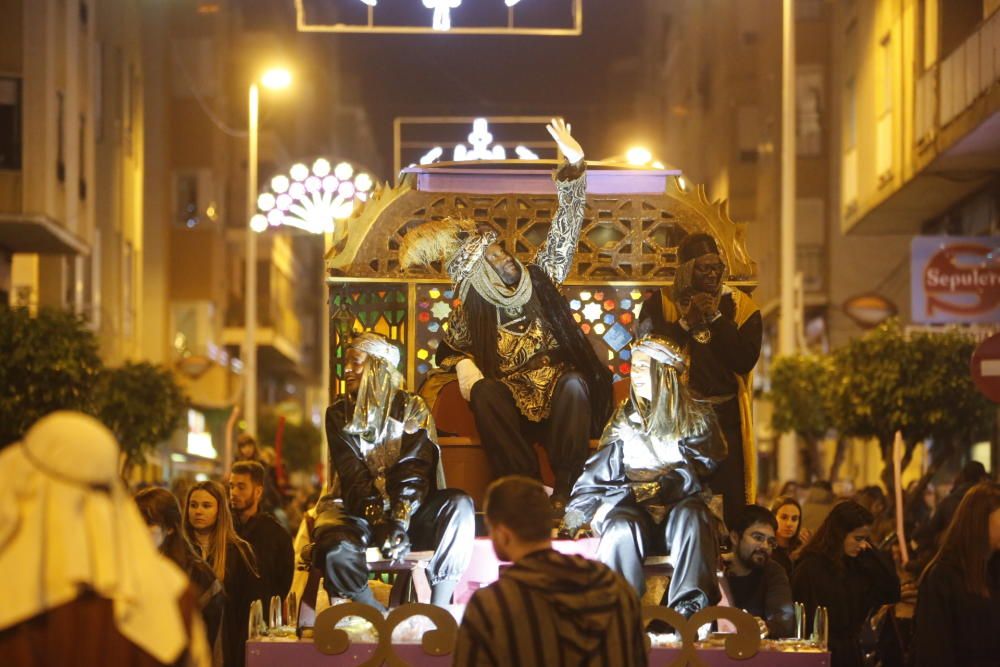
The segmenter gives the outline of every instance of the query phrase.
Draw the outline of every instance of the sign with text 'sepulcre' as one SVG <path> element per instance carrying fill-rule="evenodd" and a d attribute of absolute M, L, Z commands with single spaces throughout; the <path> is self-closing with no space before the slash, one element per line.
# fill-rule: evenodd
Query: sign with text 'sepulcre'
<path fill-rule="evenodd" d="M 916 323 L 975 323 L 1000 322 L 1000 237 L 917 236 L 911 242 L 911 318 Z"/>

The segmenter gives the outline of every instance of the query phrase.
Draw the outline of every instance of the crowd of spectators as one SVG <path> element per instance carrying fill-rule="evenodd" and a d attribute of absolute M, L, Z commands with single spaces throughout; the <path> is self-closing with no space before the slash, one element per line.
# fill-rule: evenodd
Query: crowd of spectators
<path fill-rule="evenodd" d="M 791 582 L 791 599 L 805 604 L 807 635 L 817 607 L 827 608 L 832 667 L 994 665 L 1000 652 L 1000 485 L 991 481 L 983 465 L 973 460 L 960 470 L 947 492 L 938 502 L 936 489 L 924 480 L 911 483 L 903 494 L 903 544 L 898 534 L 894 499 L 878 486 L 863 487 L 851 495 L 838 497 L 829 483 L 821 481 L 807 487 L 793 482 L 783 486 L 770 505 L 775 523 L 774 542 L 748 545 L 745 532 L 732 533 L 734 564 L 744 560 L 747 548 L 769 551 L 769 558 L 782 566 Z M 728 566 L 734 604 L 766 620 L 774 611 L 761 607 L 759 586 L 749 599 L 740 585 L 733 586 L 733 565 Z M 757 538 L 767 537 L 768 530 L 756 523 Z"/>
<path fill-rule="evenodd" d="M 82 415 L 58 413 L 40 421 L 20 442 L 0 452 L 0 491 L 11 496 L 0 510 L 0 565 L 31 552 L 38 576 L 18 581 L 0 633 L 0 654 L 27 666 L 65 659 L 66 643 L 52 638 L 72 635 L 75 664 L 100 664 L 100 649 L 138 664 L 243 666 L 251 602 L 288 595 L 296 562 L 291 538 L 316 498 L 309 489 L 285 489 L 252 438 L 241 438 L 238 459 L 223 479 L 138 490 L 132 504 L 118 476 L 117 444 L 102 425 Z M 904 540 L 900 540 L 893 495 L 873 485 L 839 498 L 829 483 L 786 484 L 767 507 L 748 504 L 727 526 L 728 547 L 722 561 L 724 601 L 757 617 L 763 634 L 775 639 L 795 636 L 794 601 L 805 604 L 807 635 L 818 607 L 826 608 L 832 667 L 995 666 L 1000 644 L 1000 488 L 976 462 L 964 466 L 939 501 L 934 487 L 912 483 L 903 495 Z M 600 563 L 552 551 L 550 507 L 540 484 L 527 478 L 504 478 L 491 485 L 485 507 L 485 521 L 498 556 L 513 563 L 495 584 L 473 596 L 461 626 L 454 664 L 559 664 L 567 649 L 591 656 L 598 643 L 603 653 L 585 664 L 644 664 L 643 627 L 635 587 Z M 155 638 L 139 630 L 133 619 L 143 618 L 167 630 Z M 54 557 L 69 549 L 93 555 L 94 562 L 74 562 Z M 58 503 L 62 509 L 45 518 L 36 516 L 39 503 Z M 23 607 L 18 600 L 45 600 L 44 604 Z M 167 606 L 151 604 L 152 599 L 169 599 Z"/>

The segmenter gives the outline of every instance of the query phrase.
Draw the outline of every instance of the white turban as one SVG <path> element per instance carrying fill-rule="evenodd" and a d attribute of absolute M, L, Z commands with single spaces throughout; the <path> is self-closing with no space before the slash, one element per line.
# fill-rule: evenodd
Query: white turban
<path fill-rule="evenodd" d="M 0 572 L 4 572 L 3 603 L 0 607 L 0 630 L 6 630 L 46 611 L 73 601 L 87 588 L 113 603 L 114 624 L 122 635 L 163 664 L 175 662 L 189 643 L 178 601 L 188 585 L 185 575 L 155 548 L 147 526 L 119 478 L 119 447 L 110 431 L 94 418 L 75 412 L 55 412 L 38 421 L 21 440 L 0 451 Z"/>

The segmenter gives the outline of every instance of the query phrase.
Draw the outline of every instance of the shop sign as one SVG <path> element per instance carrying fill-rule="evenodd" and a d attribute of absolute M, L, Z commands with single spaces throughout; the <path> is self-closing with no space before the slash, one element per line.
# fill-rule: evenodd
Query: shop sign
<path fill-rule="evenodd" d="M 914 238 L 911 245 L 911 317 L 914 322 L 927 324 L 1000 322 L 1000 237 L 919 236 Z"/>

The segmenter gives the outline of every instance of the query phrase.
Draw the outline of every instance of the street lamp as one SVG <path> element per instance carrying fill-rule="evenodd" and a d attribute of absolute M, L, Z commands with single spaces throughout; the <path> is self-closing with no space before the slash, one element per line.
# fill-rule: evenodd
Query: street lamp
<path fill-rule="evenodd" d="M 256 338 L 257 316 L 257 235 L 254 230 L 260 223 L 254 219 L 257 201 L 257 177 L 259 110 L 259 92 L 258 79 L 250 83 L 248 94 L 248 150 L 247 171 L 246 222 L 251 228 L 246 230 L 245 320 L 244 363 L 244 409 L 248 431 L 256 436 L 257 426 L 257 349 Z M 261 74 L 259 84 L 269 89 L 287 88 L 291 83 L 291 74 L 287 69 L 271 68 Z"/>
<path fill-rule="evenodd" d="M 286 172 L 273 176 L 266 187 L 258 194 L 254 202 L 255 212 L 250 219 L 250 227 L 254 234 L 266 232 L 270 228 L 294 228 L 313 234 L 322 234 L 324 239 L 324 258 L 331 245 L 335 225 L 351 216 L 357 203 L 367 201 L 372 194 L 375 183 L 369 172 L 359 170 L 346 160 L 334 163 L 321 156 L 310 164 L 296 163 Z M 324 302 L 324 316 L 321 332 L 321 383 L 328 398 L 331 384 L 330 359 L 330 326 L 328 305 Z M 340 332 L 337 317 L 349 317 L 352 323 L 355 316 L 343 304 L 332 317 Z"/>

